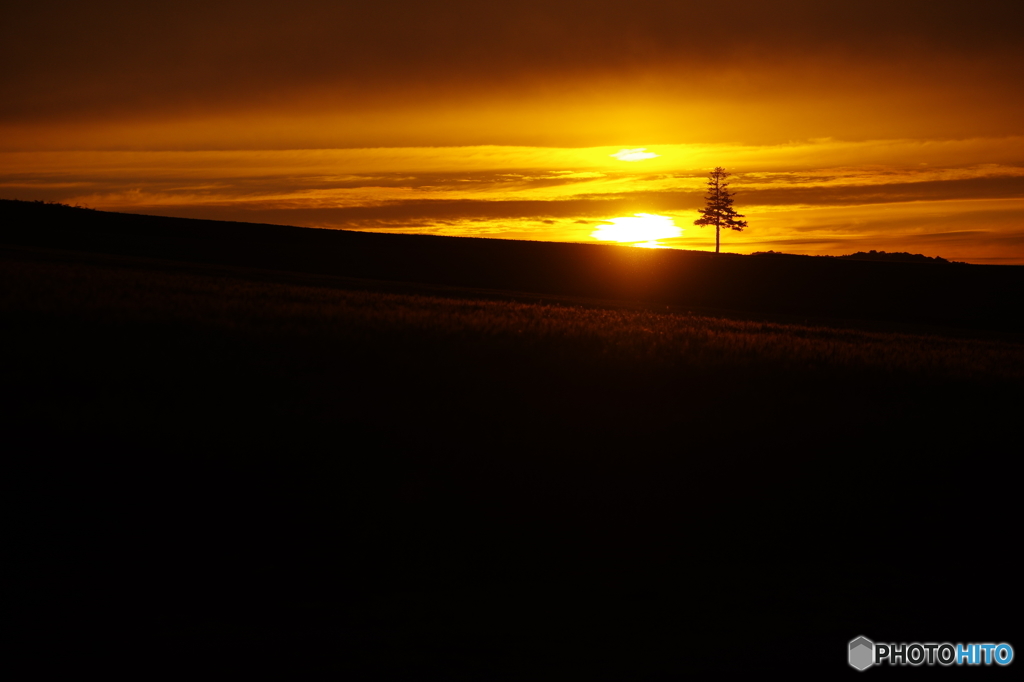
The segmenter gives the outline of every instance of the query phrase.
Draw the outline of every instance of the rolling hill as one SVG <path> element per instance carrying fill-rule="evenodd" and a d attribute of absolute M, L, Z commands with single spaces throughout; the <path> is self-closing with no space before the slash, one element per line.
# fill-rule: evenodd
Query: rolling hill
<path fill-rule="evenodd" d="M 765 658 L 797 641 L 814 673 L 845 668 L 845 642 L 861 634 L 883 641 L 977 641 L 977 637 L 1009 638 L 1018 598 L 948 600 L 949 585 L 1013 585 L 1014 528 L 1014 461 L 1024 376 L 1020 286 L 1024 268 L 664 252 L 616 247 L 370 234 L 114 214 L 4 201 L 0 205 L 0 325 L 5 343 L 2 405 L 19 551 L 15 584 L 26 608 L 22 636 L 43 662 L 56 642 L 75 665 L 101 664 L 111 671 L 163 670 L 346 676 L 358 679 L 674 679 L 683 674 L 763 670 Z"/>

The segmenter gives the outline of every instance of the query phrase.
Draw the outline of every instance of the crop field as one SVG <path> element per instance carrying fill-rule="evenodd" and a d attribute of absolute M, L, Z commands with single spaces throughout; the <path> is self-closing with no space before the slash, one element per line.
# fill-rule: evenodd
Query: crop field
<path fill-rule="evenodd" d="M 517 433 L 545 424 L 556 439 L 569 431 L 583 443 L 593 439 L 592 425 L 601 424 L 599 443 L 612 434 L 635 440 L 671 439 L 674 431 L 699 439 L 715 428 L 734 433 L 793 424 L 793 442 L 832 428 L 893 425 L 885 413 L 903 412 L 910 430 L 915 420 L 934 420 L 934 409 L 961 420 L 978 411 L 977 395 L 1012 395 L 1024 374 L 1024 346 L 1013 336 L 894 332 L 717 317 L 636 307 L 475 297 L 456 291 L 447 295 L 380 291 L 335 277 L 290 278 L 265 272 L 216 269 L 97 257 L 91 262 L 60 262 L 23 249 L 5 253 L 3 308 L 9 339 L 25 344 L 24 385 L 19 409 L 64 420 L 85 420 L 81 427 L 101 434 L 103 421 L 118 413 L 103 402 L 119 403 L 134 418 L 120 421 L 114 433 L 165 418 L 183 421 L 178 434 L 199 423 L 219 431 L 215 413 L 226 423 L 258 417 L 277 423 L 290 415 L 319 421 L 409 423 L 430 431 L 435 419 L 458 424 L 466 433 L 528 421 Z M 103 399 L 60 407 L 62 400 L 81 401 L 82 391 L 102 393 Z M 544 434 L 532 431 L 533 448 L 544 448 Z M 40 390 L 70 384 L 76 390 Z"/>
<path fill-rule="evenodd" d="M 450 297 L 364 290 L 373 283 L 352 283 L 340 278 L 306 278 L 309 282 L 272 281 L 276 273 L 190 268 L 111 258 L 90 263 L 51 261 L 41 252 L 9 250 L 4 254 L 3 306 L 7 314 L 90 324 L 158 325 L 256 339 L 286 339 L 297 346 L 307 343 L 322 344 L 398 343 L 403 337 L 417 338 L 405 351 L 422 352 L 415 346 L 441 344 L 453 358 L 480 348 L 543 357 L 548 361 L 656 367 L 660 370 L 766 370 L 782 375 L 848 371 L 1000 383 L 1020 379 L 1024 370 L 1024 340 L 1012 334 L 997 339 L 951 331 L 912 334 L 858 329 L 851 323 L 826 326 L 739 319 L 587 303 L 571 305 L 530 301 L 539 297 L 522 295 L 523 302 L 470 297 L 458 290 Z"/>
<path fill-rule="evenodd" d="M 40 536 L 72 538 L 43 549 L 39 563 L 58 574 L 71 562 L 103 588 L 83 595 L 60 580 L 40 600 L 65 608 L 106 609 L 148 625 L 155 639 L 133 644 L 155 656 L 177 651 L 183 661 L 218 651 L 266 651 L 251 661 L 312 671 L 369 675 L 504 679 L 490 667 L 501 659 L 510 680 L 541 667 L 552 677 L 614 669 L 652 678 L 717 664 L 716 633 L 732 632 L 737 619 L 831 641 L 852 621 L 886 610 L 893 627 L 911 628 L 947 613 L 926 598 L 894 610 L 878 597 L 883 582 L 907 579 L 938 590 L 951 573 L 978 578 L 1000 571 L 951 552 L 934 529 L 922 528 L 912 550 L 896 535 L 876 534 L 870 550 L 849 557 L 842 529 L 863 524 L 903 525 L 926 514 L 958 529 L 1008 516 L 1007 480 L 965 480 L 963 467 L 1003 467 L 996 448 L 1020 415 L 1024 343 L 1016 334 L 837 321 L 827 324 L 657 305 L 450 288 L 23 247 L 0 250 L 0 309 L 8 356 L 4 395 L 11 447 L 25 472 L 19 495 Z M 679 658 L 679 638 L 707 646 L 707 658 Z M 863 467 L 859 485 L 849 475 L 851 463 Z"/>

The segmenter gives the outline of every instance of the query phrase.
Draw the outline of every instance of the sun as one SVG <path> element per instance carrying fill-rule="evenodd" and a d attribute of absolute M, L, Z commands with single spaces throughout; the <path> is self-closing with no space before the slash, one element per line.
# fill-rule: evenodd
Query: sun
<path fill-rule="evenodd" d="M 658 242 L 663 239 L 676 238 L 682 236 L 682 228 L 674 224 L 673 217 L 642 213 L 638 213 L 633 216 L 612 218 L 591 233 L 592 238 L 604 241 L 612 241 L 640 247 L 655 248 L 668 248 Z"/>
<path fill-rule="evenodd" d="M 615 153 L 608 155 L 621 161 L 634 162 L 640 161 L 652 158 L 656 158 L 660 155 L 646 151 L 646 148 L 632 148 L 630 149 L 623 149 Z"/>

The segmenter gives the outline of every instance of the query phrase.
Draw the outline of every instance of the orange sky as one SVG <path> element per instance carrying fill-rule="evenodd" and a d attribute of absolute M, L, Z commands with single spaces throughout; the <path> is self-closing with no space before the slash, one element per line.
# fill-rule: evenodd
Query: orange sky
<path fill-rule="evenodd" d="M 1024 43 L 1018 37 L 1024 14 L 1020 2 L 833 2 L 725 0 L 715 3 L 602 0 L 507 3 L 338 2 L 41 2 L 9 8 L 0 29 L 0 198 L 61 200 L 106 209 L 304 225 L 588 242 L 614 219 L 645 213 L 672 219 L 682 235 L 661 240 L 661 246 L 713 249 L 714 232 L 693 226 L 706 172 L 719 164 L 736 173 L 733 188 L 750 228 L 723 236 L 724 250 L 839 254 L 865 249 L 903 250 L 975 262 L 1024 263 Z M 638 147 L 658 156 L 625 162 L 610 155 Z"/>

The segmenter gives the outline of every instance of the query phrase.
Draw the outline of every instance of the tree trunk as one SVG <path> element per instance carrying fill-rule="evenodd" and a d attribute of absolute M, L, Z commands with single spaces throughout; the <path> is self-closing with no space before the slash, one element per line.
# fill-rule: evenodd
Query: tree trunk
<path fill-rule="evenodd" d="M 716 224 L 716 253 L 720 253 L 720 226 Z"/>

